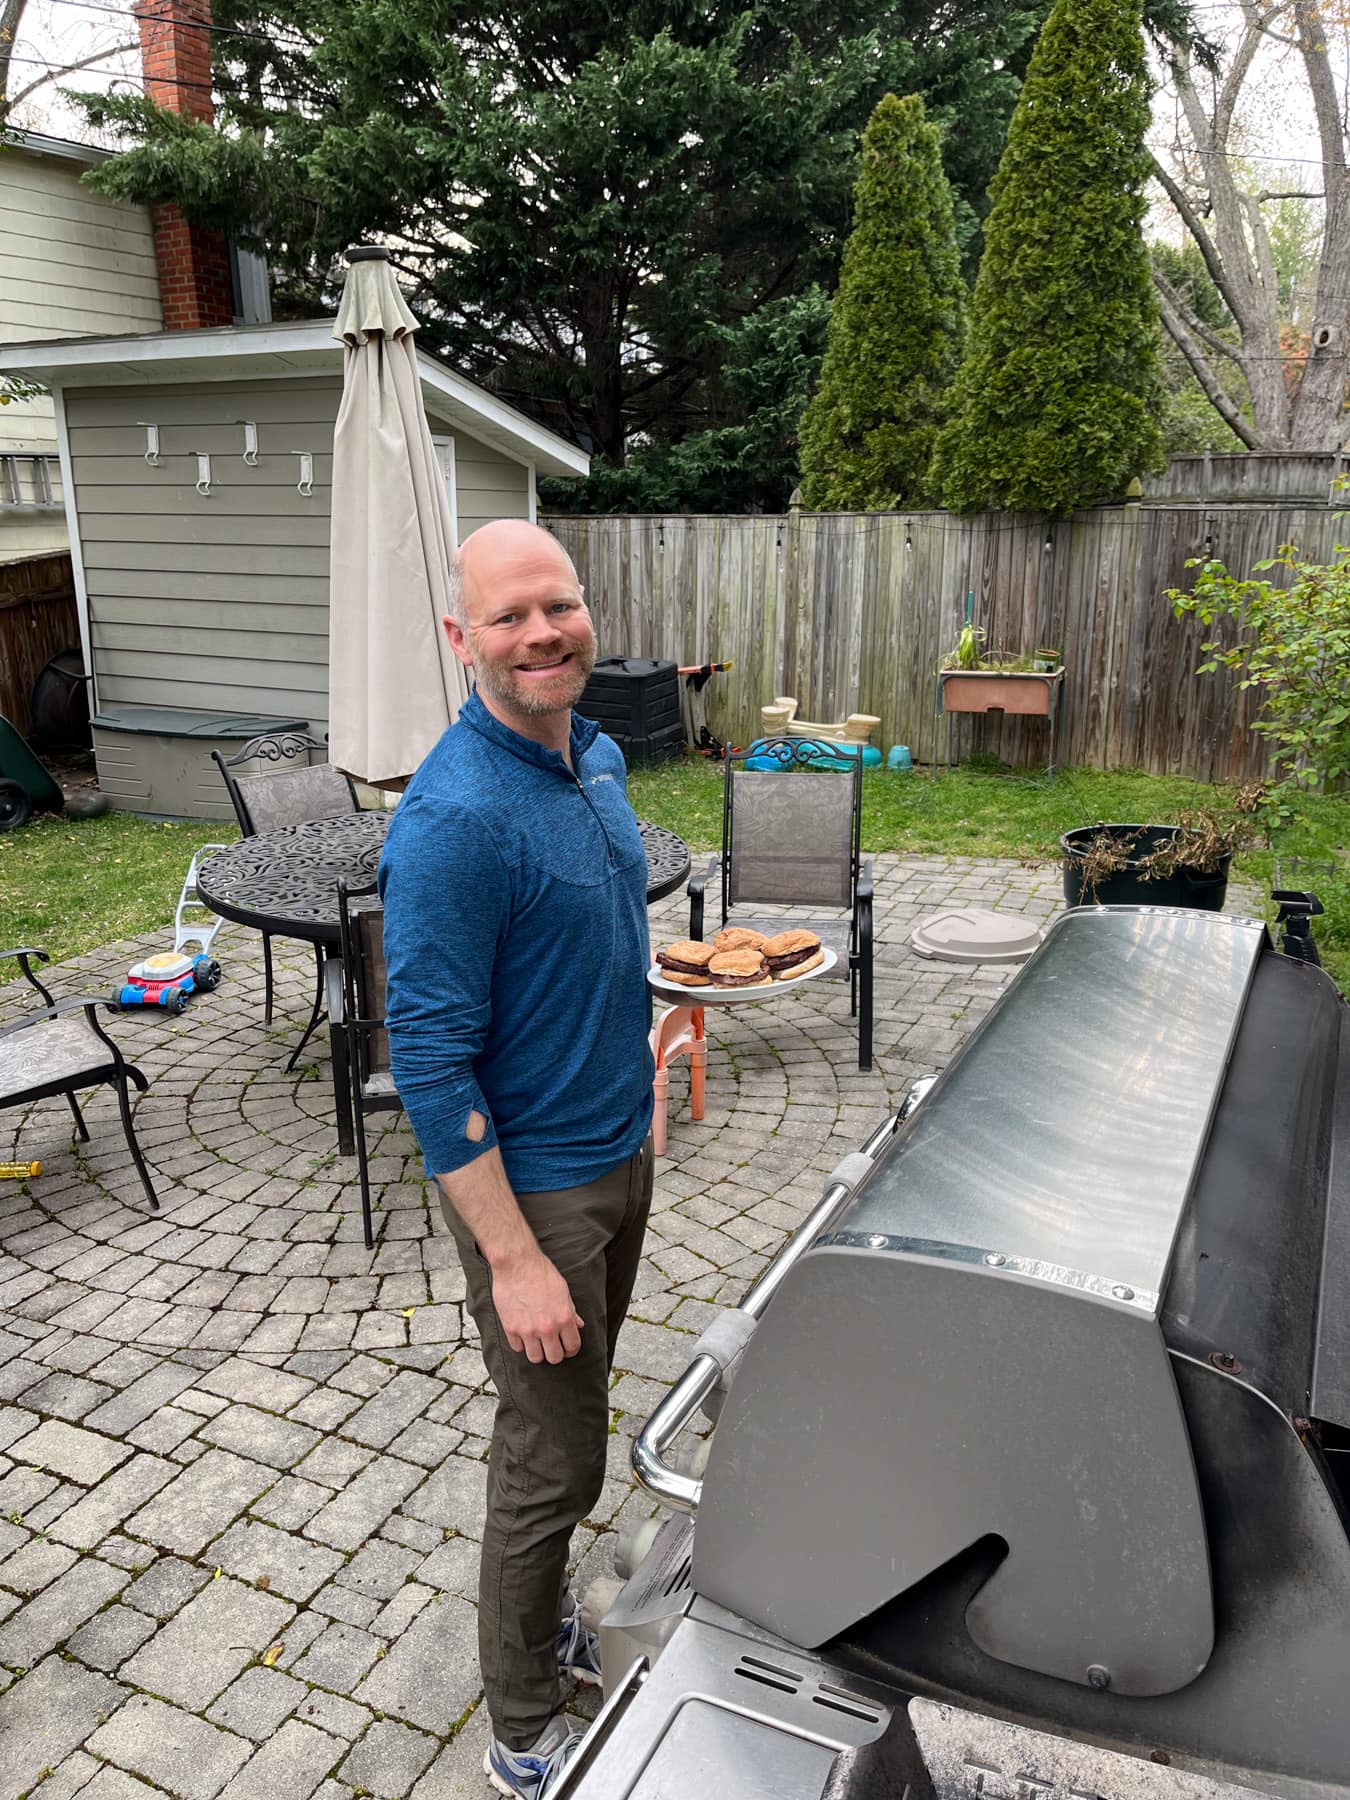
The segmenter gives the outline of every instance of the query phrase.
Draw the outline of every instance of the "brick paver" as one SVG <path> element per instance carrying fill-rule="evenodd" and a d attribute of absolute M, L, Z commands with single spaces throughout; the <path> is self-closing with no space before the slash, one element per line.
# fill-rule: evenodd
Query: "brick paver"
<path fill-rule="evenodd" d="M 278 1022 L 263 1027 L 260 940 L 229 926 L 217 942 L 227 980 L 177 1019 L 152 1009 L 113 1021 L 112 1031 L 152 1081 L 135 1114 L 163 1210 L 145 1213 L 106 1088 L 86 1100 L 91 1142 L 74 1146 L 66 1108 L 54 1101 L 0 1117 L 0 1157 L 42 1158 L 44 1175 L 0 1190 L 0 1692 L 0 1800 L 111 1800 L 163 1791 L 200 1800 L 271 1795 L 432 1800 L 486 1793 L 473 1607 L 491 1400 L 452 1246 L 401 1115 L 370 1121 L 377 1248 L 363 1249 L 354 1162 L 337 1157 L 327 1050 L 317 1045 L 292 1076 L 283 1067 L 307 1009 L 313 963 L 280 940 Z M 612 1530 L 650 1505 L 628 1479 L 629 1442 L 716 1307 L 734 1303 L 817 1199 L 830 1169 L 900 1102 L 914 1077 L 939 1069 L 992 1005 L 1012 972 L 923 961 L 906 944 L 914 921 L 942 905 L 981 904 L 1046 919 L 1060 906 L 1058 871 L 1000 861 L 878 856 L 875 1068 L 859 1073 L 845 983 L 818 982 L 769 1004 L 706 1014 L 710 1047 L 705 1120 L 689 1121 L 685 1064 L 671 1078 L 669 1154 L 659 1163 L 649 1240 L 614 1379 L 610 1480 L 574 1545 L 580 1584 L 609 1572 Z M 162 935 L 114 945 L 52 970 L 57 993 L 105 991 L 137 956 L 163 947 Z M 655 941 L 686 934 L 678 896 L 652 910 Z M 0 989 L 0 1023 L 20 1013 L 30 996 L 16 983 Z"/>

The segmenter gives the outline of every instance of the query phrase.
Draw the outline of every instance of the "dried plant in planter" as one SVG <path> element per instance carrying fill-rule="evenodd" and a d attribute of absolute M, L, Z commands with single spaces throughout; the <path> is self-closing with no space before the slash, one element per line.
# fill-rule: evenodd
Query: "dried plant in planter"
<path fill-rule="evenodd" d="M 1139 836 L 1123 836 L 1109 828 L 1104 822 L 1099 822 L 1098 828 L 1074 856 L 1074 863 L 1080 875 L 1085 891 L 1094 894 L 1103 881 L 1130 866 Z"/>
<path fill-rule="evenodd" d="M 1139 860 L 1139 869 L 1145 879 L 1168 879 L 1183 869 L 1197 874 L 1215 874 L 1231 857 L 1267 842 L 1266 826 L 1257 809 L 1265 789 L 1240 790 L 1230 811 L 1204 808 L 1182 810 L 1178 815 L 1176 832 Z M 1258 796 L 1251 804 L 1243 804 L 1248 793 Z"/>
<path fill-rule="evenodd" d="M 1229 806 L 1182 809 L 1173 828 L 1141 826 L 1131 829 L 1099 822 L 1093 833 L 1075 844 L 1070 862 L 1085 895 L 1095 896 L 1098 888 L 1111 877 L 1129 870 L 1142 881 L 1168 881 L 1181 873 L 1191 878 L 1213 876 L 1225 870 L 1230 859 L 1252 848 L 1269 846 L 1266 785 L 1253 784 L 1237 789 Z M 1140 843 L 1152 839 L 1153 847 L 1138 855 Z"/>

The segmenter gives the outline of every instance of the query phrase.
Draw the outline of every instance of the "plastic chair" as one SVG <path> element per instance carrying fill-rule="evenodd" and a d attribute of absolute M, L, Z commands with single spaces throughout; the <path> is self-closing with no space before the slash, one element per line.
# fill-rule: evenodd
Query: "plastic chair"
<path fill-rule="evenodd" d="M 690 1114 L 695 1122 L 703 1120 L 704 1110 L 707 1050 L 703 1008 L 675 1006 L 662 1013 L 651 1030 L 650 1043 L 656 1066 L 653 1088 L 654 1102 L 652 1132 L 655 1155 L 665 1155 L 667 1142 L 667 1112 L 670 1064 L 680 1056 L 687 1055 L 690 1063 Z"/>

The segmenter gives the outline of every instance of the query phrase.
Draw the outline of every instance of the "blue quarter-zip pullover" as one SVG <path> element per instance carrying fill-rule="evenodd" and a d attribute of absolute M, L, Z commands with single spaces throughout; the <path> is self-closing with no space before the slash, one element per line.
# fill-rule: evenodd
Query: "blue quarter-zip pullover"
<path fill-rule="evenodd" d="M 500 723 L 474 693 L 411 781 L 391 824 L 379 871 L 388 980 L 387 1010 L 392 1074 L 431 1175 L 455 1171 L 497 1143 L 513 1190 L 531 1192 L 581 1185 L 610 1170 L 638 1150 L 653 1108 L 645 854 L 627 794 L 623 755 L 594 723 L 572 716 L 571 762 Z M 477 1142 L 465 1130 L 473 1110 L 489 1121 Z"/>

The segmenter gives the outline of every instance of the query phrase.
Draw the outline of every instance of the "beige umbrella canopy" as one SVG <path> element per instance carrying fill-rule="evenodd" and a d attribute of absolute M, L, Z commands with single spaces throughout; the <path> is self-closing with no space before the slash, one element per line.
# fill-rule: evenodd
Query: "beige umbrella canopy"
<path fill-rule="evenodd" d="M 455 548 L 449 505 L 423 406 L 415 345 L 416 321 L 403 299 L 383 249 L 353 250 L 333 335 L 344 343 L 344 389 L 334 439 L 330 573 L 329 677 L 330 761 L 373 786 L 401 784 L 416 768 L 457 714 L 468 692 L 464 668 L 451 653 L 441 623 L 448 607 L 449 562 Z"/>

